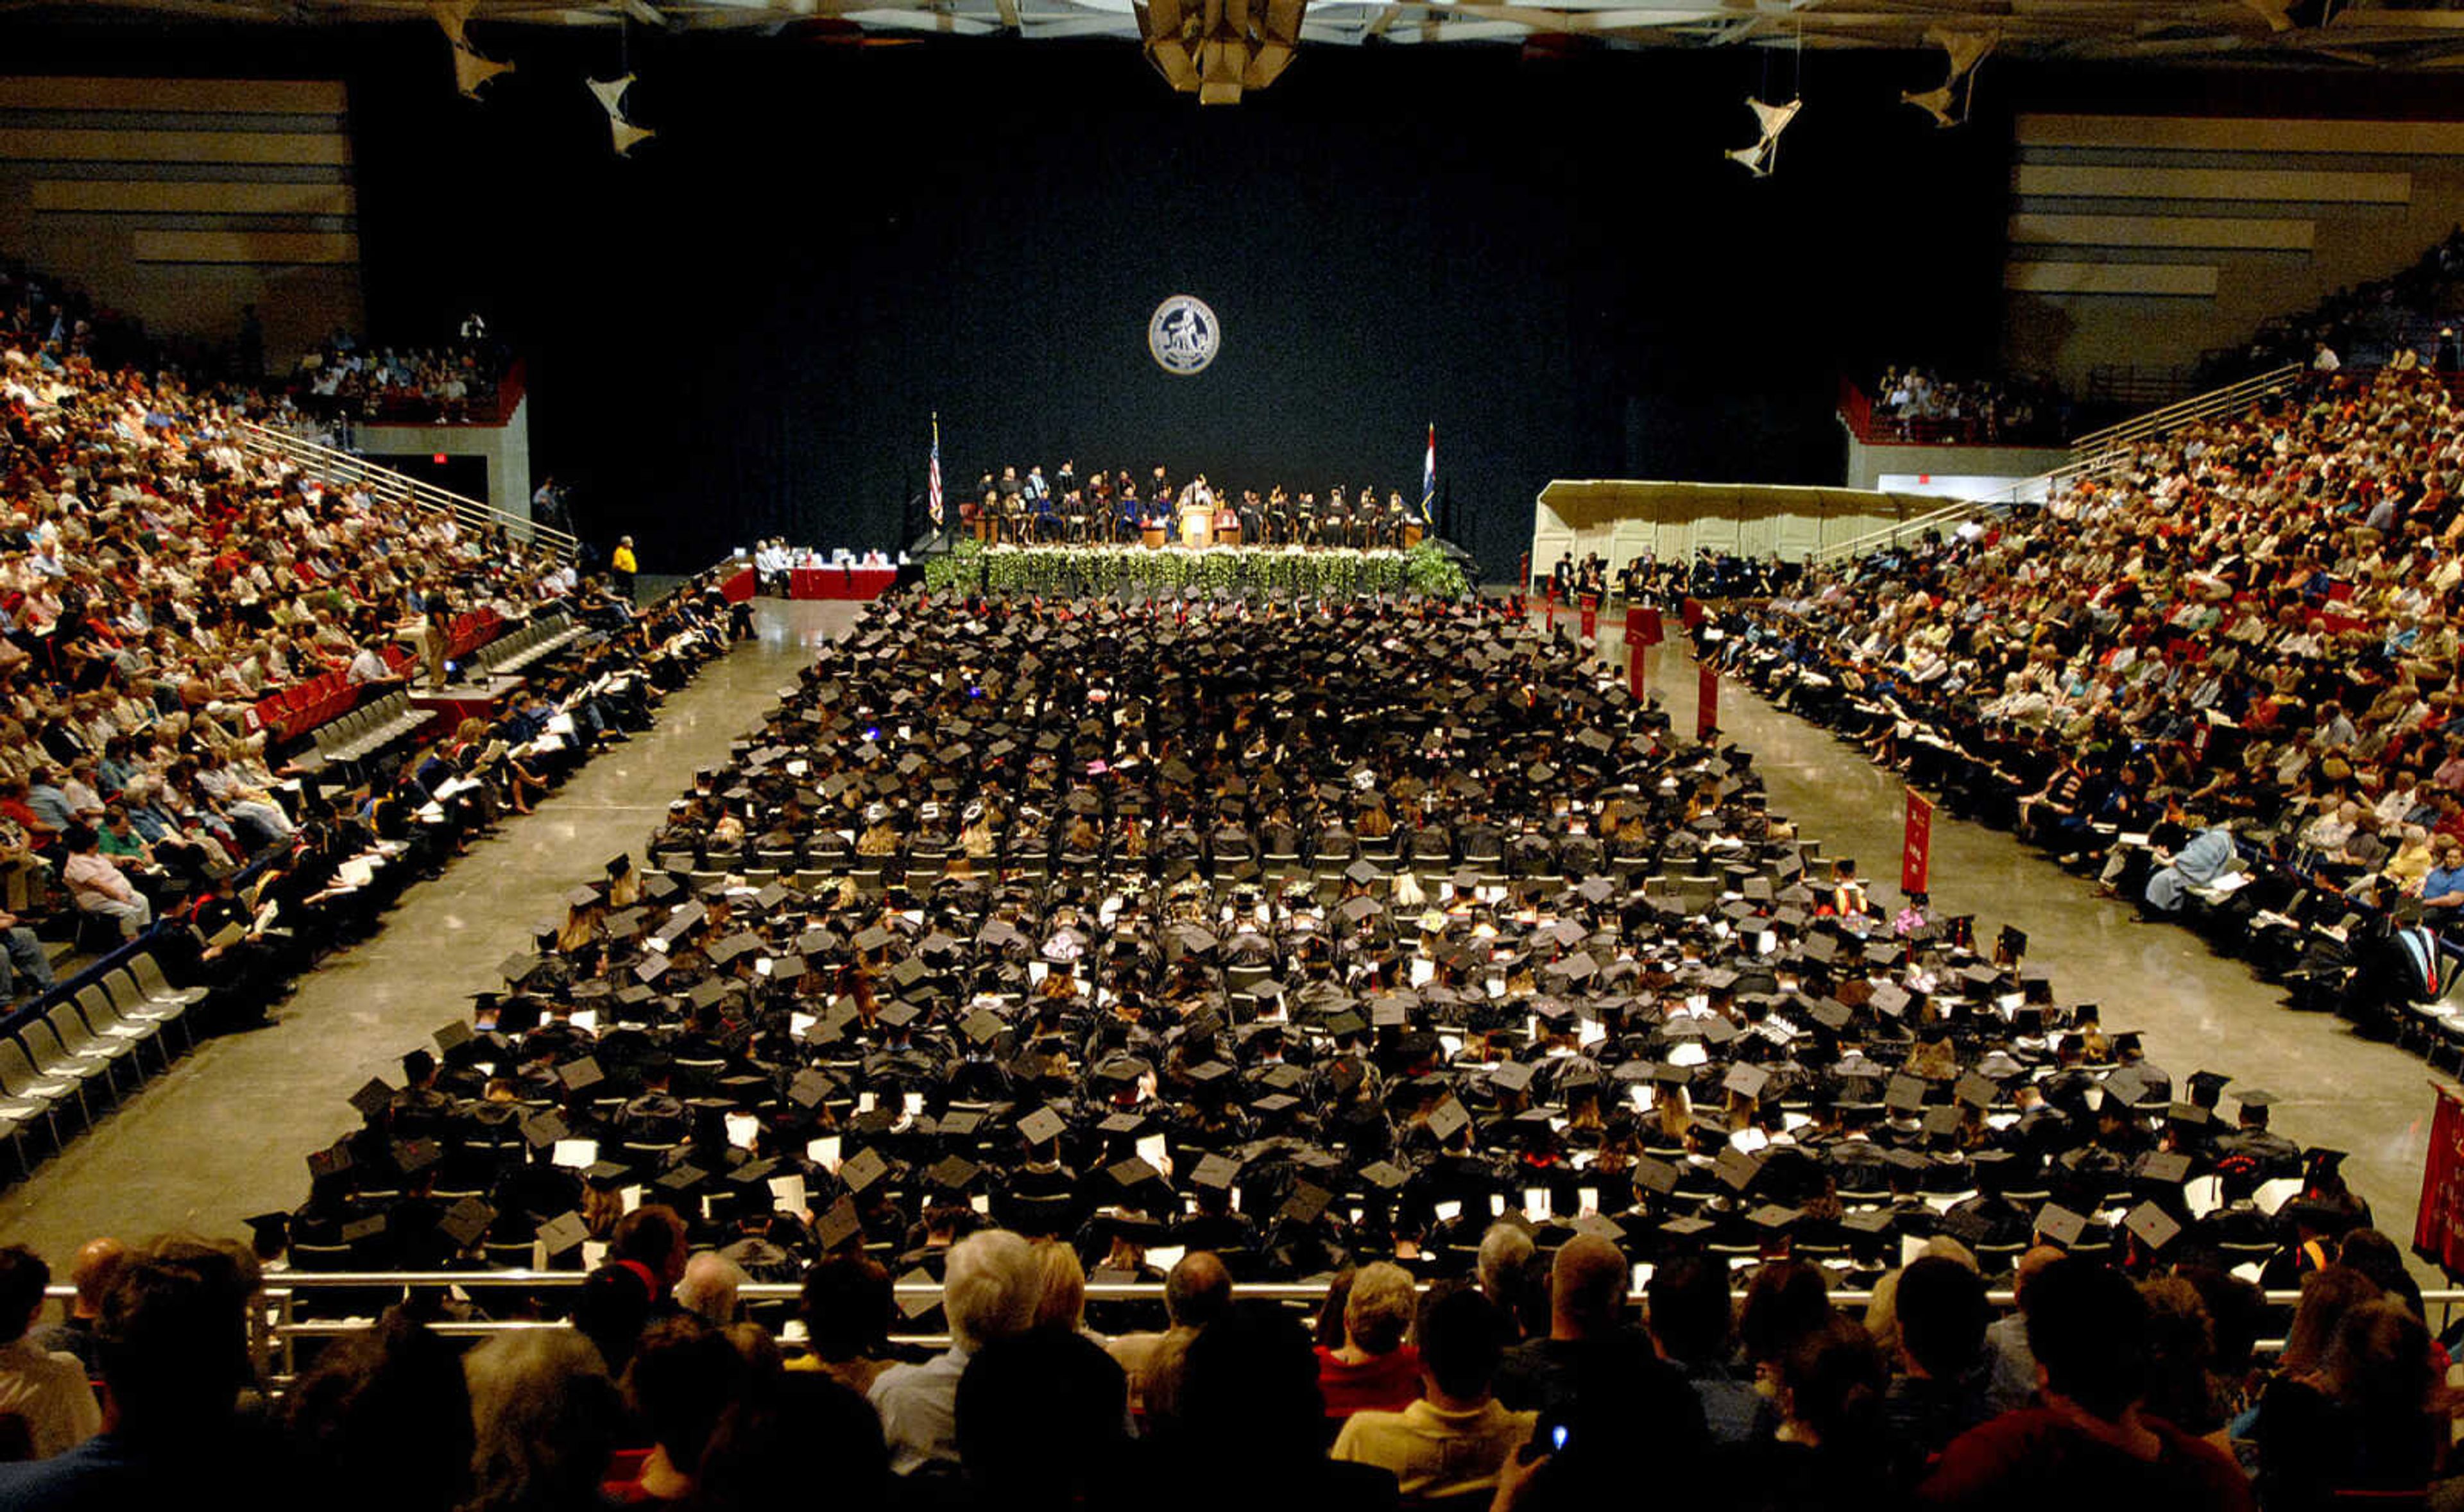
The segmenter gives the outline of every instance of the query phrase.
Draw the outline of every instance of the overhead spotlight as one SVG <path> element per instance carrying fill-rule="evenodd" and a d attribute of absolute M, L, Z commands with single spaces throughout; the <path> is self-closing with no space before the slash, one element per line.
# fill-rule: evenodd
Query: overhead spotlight
<path fill-rule="evenodd" d="M 1794 99 L 1775 106 L 1748 96 L 1746 101 L 1757 119 L 1759 130 L 1758 140 L 1752 145 L 1729 150 L 1724 155 L 1745 166 L 1756 178 L 1769 176 L 1774 162 L 1778 139 L 1801 109 L 1802 99 Z"/>
<path fill-rule="evenodd" d="M 1176 91 L 1197 94 L 1201 104 L 1238 103 L 1245 90 L 1265 88 L 1285 70 L 1297 49 L 1308 0 L 1138 0 L 1133 6 L 1147 57 Z"/>
<path fill-rule="evenodd" d="M 1940 127 L 1951 127 L 1963 123 L 1969 112 L 1973 72 L 1979 62 L 1993 50 L 1997 39 L 1991 35 L 1928 30 L 1926 38 L 1947 50 L 1949 77 L 1936 89 L 1921 93 L 1903 92 L 1902 102 L 1918 106 L 1933 116 Z"/>

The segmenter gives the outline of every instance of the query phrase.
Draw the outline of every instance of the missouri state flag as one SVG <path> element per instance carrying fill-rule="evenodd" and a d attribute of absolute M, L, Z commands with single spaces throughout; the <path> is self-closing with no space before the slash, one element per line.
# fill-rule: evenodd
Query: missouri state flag
<path fill-rule="evenodd" d="M 1435 428 L 1433 421 L 1428 429 L 1423 474 L 1423 489 L 1420 504 L 1420 511 L 1424 522 L 1433 522 L 1433 507 L 1436 474 L 1435 452 Z"/>

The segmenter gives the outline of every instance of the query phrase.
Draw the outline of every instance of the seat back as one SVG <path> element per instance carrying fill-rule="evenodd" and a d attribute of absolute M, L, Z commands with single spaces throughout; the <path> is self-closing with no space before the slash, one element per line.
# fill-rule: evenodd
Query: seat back
<path fill-rule="evenodd" d="M 99 982 L 77 991 L 72 1002 L 88 1028 L 98 1035 L 123 1022 L 105 989 Z"/>
<path fill-rule="evenodd" d="M 12 1097 L 47 1101 L 44 1095 L 33 1090 L 36 1084 L 43 1080 L 23 1045 L 13 1037 L 0 1038 L 0 1090 Z"/>
<path fill-rule="evenodd" d="M 160 962 L 150 950 L 134 955 L 125 965 L 141 991 L 149 996 L 169 990 L 171 986 Z"/>
<path fill-rule="evenodd" d="M 74 1059 L 66 1053 L 57 1035 L 47 1019 L 35 1019 L 25 1024 L 20 1035 L 25 1052 L 38 1070 L 46 1071 L 72 1066 Z"/>
<path fill-rule="evenodd" d="M 57 1036 L 59 1043 L 71 1054 L 95 1047 L 96 1037 L 75 1007 L 69 1004 L 61 1004 L 43 1017 L 44 1020 Z"/>

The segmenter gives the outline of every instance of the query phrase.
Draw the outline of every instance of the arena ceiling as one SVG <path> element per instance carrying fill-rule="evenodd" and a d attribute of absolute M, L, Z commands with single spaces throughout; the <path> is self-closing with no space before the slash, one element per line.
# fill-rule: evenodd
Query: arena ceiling
<path fill-rule="evenodd" d="M 1304 44 L 1507 43 L 1563 37 L 1634 48 L 1771 46 L 1912 50 L 1944 45 L 1953 35 L 2011 55 L 2089 60 L 2126 59 L 2377 68 L 2435 68 L 2464 65 L 2464 9 L 2452 0 L 2409 4 L 2385 0 L 2226 0 L 2172 4 L 2153 0 L 1308 0 L 1299 39 Z M 453 6 L 483 30 L 490 25 L 607 27 L 625 22 L 679 32 L 1010 35 L 1032 39 L 1139 37 L 1133 0 L 611 0 L 579 5 L 541 0 L 477 0 Z M 25 14 L 110 10 L 210 21 L 300 23 L 401 19 L 431 12 L 428 0 L 88 0 L 78 7 L 0 0 L 0 10 Z"/>

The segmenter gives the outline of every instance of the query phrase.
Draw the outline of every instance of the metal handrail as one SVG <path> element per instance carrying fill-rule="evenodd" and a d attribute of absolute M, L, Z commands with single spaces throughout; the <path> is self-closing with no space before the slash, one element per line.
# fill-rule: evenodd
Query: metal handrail
<path fill-rule="evenodd" d="M 2307 369 L 2295 362 L 2256 376 L 2163 406 L 2077 438 L 2071 446 L 2075 465 L 2189 422 L 2201 419 L 2293 385 Z"/>
<path fill-rule="evenodd" d="M 1960 523 L 1978 515 L 2009 508 L 2041 487 L 2049 497 L 2058 474 L 2047 473 L 2015 482 L 1998 493 L 1975 498 L 1952 500 L 1927 513 L 1819 546 L 1808 558 L 1815 566 L 1849 559 L 1875 549 L 1896 545 L 1904 537 L 1942 526 Z"/>
<path fill-rule="evenodd" d="M 515 536 L 569 556 L 578 542 L 573 535 L 524 516 L 505 512 L 464 494 L 446 490 L 347 452 L 306 440 L 253 421 L 237 421 L 234 434 L 240 445 L 252 453 L 293 461 L 319 477 L 371 485 L 394 499 L 404 499 L 431 512 L 447 514 L 462 525 L 484 531 L 501 525 Z"/>
<path fill-rule="evenodd" d="M 325 1289 L 450 1287 L 465 1290 L 579 1290 L 591 1277 L 581 1271 L 475 1270 L 409 1272 L 279 1272 L 269 1275 L 250 1317 L 251 1347 L 262 1380 L 277 1390 L 297 1378 L 296 1346 L 300 1342 L 352 1337 L 376 1326 L 370 1318 L 301 1320 L 295 1313 L 298 1294 Z M 564 1320 L 445 1320 L 427 1321 L 427 1330 L 441 1337 L 474 1339 L 571 1326 Z M 1237 1294 L 1244 1300 L 1315 1306 L 1326 1299 L 1327 1285 L 1302 1282 L 1238 1283 Z M 1131 1302 L 1161 1304 L 1165 1288 L 1158 1282 L 1088 1282 L 1084 1292 L 1089 1303 Z M 801 1297 L 802 1287 L 791 1283 L 748 1282 L 737 1287 L 738 1300 L 748 1303 L 793 1303 Z M 2420 1294 L 2424 1307 L 2441 1327 L 2464 1302 L 2464 1289 L 2425 1289 Z M 889 1342 L 900 1347 L 939 1348 L 949 1344 L 947 1333 L 891 1334 Z M 1869 1305 L 1877 1294 L 1870 1290 L 1845 1289 L 1829 1293 L 1831 1304 L 1845 1311 Z M 901 1282 L 891 1284 L 894 1298 L 939 1300 L 940 1283 Z M 2299 1290 L 2269 1290 L 2262 1294 L 2268 1307 L 2292 1308 L 2301 1301 Z M 45 1288 L 46 1299 L 71 1305 L 77 1294 L 74 1285 L 55 1282 Z M 1987 1304 L 2002 1310 L 2016 1305 L 2016 1294 L 2008 1288 L 1988 1290 Z M 2282 1339 L 2261 1339 L 2255 1347 L 2263 1357 L 2281 1350 Z M 1645 1302 L 1639 1290 L 1627 1298 L 1628 1307 L 1639 1309 Z M 1731 1305 L 1741 1304 L 1746 1293 L 1732 1289 Z"/>
<path fill-rule="evenodd" d="M 1927 514 L 1818 547 L 1809 559 L 1819 565 L 1852 559 L 1872 550 L 1897 544 L 1905 536 L 1944 525 L 1960 523 L 1977 515 L 2006 508 L 2037 489 L 2046 499 L 2079 480 L 2114 471 L 2125 465 L 2138 443 L 2170 428 L 2222 412 L 2290 386 L 2307 370 L 2299 363 L 2290 363 L 2270 372 L 2159 408 L 2079 438 L 2072 446 L 2073 460 L 2058 468 L 2009 487 L 1999 494 L 1954 502 Z"/>

